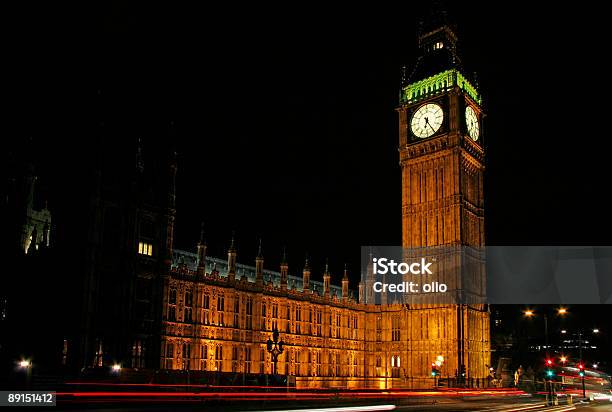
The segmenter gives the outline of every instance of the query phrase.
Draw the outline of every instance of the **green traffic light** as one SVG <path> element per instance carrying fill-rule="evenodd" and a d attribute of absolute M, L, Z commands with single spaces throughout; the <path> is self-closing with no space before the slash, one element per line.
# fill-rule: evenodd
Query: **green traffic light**
<path fill-rule="evenodd" d="M 547 376 L 549 377 L 553 377 L 554 375 L 554 371 L 550 370 L 547 371 Z"/>
<path fill-rule="evenodd" d="M 580 371 L 579 374 L 580 377 L 584 377 L 584 375 L 585 375 L 583 371 Z"/>

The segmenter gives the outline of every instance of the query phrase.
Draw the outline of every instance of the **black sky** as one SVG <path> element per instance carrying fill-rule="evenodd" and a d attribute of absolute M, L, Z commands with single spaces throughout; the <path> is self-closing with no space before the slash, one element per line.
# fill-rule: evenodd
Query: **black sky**
<path fill-rule="evenodd" d="M 91 11 L 28 4 L 4 14 L 10 28 L 5 56 L 6 118 L 2 130 L 12 144 L 32 136 L 36 145 L 40 174 L 53 212 L 58 241 L 68 247 L 77 222 L 73 211 L 85 206 L 80 171 L 92 157 L 91 143 L 99 121 L 104 121 L 117 151 L 133 151 L 139 136 L 146 145 L 163 137 L 169 120 L 175 121 L 179 159 L 176 247 L 195 248 L 201 219 L 206 222 L 208 243 L 214 255 L 224 255 L 232 229 L 237 231 L 240 262 L 252 262 L 258 237 L 263 235 L 267 266 L 275 268 L 283 245 L 287 245 L 292 272 L 299 270 L 307 250 L 319 269 L 327 255 L 337 277 L 345 260 L 357 272 L 360 244 L 400 244 L 400 173 L 398 164 L 396 107 L 401 64 L 411 65 L 415 62 L 417 21 L 431 5 L 405 2 L 401 5 L 349 4 L 334 7 L 312 4 L 231 6 L 223 8 L 141 4 L 115 1 L 101 4 Z M 454 3 L 446 7 L 459 29 L 461 55 L 468 71 L 477 71 L 488 117 L 485 125 L 487 157 L 486 190 L 487 244 L 609 244 L 610 222 L 608 218 L 609 164 L 606 106 L 601 103 L 608 91 L 603 63 L 608 43 L 598 6 L 539 5 L 514 2 Z"/>

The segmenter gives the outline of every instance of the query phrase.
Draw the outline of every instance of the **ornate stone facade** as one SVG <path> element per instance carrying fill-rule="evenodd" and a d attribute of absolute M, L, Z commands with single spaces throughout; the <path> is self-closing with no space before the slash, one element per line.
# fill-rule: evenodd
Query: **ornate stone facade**
<path fill-rule="evenodd" d="M 164 280 L 163 295 L 161 368 L 271 374 L 273 366 L 265 344 L 277 328 L 287 348 L 278 361 L 278 374 L 297 377 L 298 386 L 393 387 L 432 387 L 431 364 L 441 355 L 445 360 L 439 371 L 442 378 L 465 379 L 467 383 L 484 382 L 490 365 L 489 312 L 485 305 L 449 305 L 367 304 L 353 299 L 348 287 L 348 275 L 345 270 L 341 289 L 330 284 L 331 274 L 326 266 L 322 285 L 311 280 L 310 266 L 305 262 L 302 277 L 290 276 L 286 262 L 281 264 L 280 272 L 263 271 L 263 258 L 260 254 L 254 267 L 236 264 L 236 250 L 230 246 L 227 261 L 206 257 L 206 247 L 202 239 L 197 254 L 174 251 L 172 270 Z M 470 105 L 481 119 L 480 99 L 475 88 L 461 75 L 455 50 L 456 37 L 451 29 L 445 26 L 421 35 L 419 42 L 424 54 L 414 72 L 422 76 L 442 73 L 445 79 L 407 83 L 403 89 L 399 108 L 399 150 L 402 175 L 402 212 L 403 244 L 405 248 L 446 246 L 479 247 L 484 245 L 484 200 L 483 189 L 484 151 L 480 141 L 467 135 L 463 109 Z M 435 103 L 445 114 L 438 129 L 425 139 L 411 134 L 410 122 L 414 112 L 427 103 Z M 485 290 L 486 285 L 478 284 L 478 290 Z"/>
<path fill-rule="evenodd" d="M 459 330 L 463 327 L 467 331 L 464 346 L 480 358 L 470 357 L 469 377 L 483 378 L 487 375 L 489 326 L 487 313 L 466 307 L 450 306 L 439 308 L 411 308 L 401 304 L 389 305 L 369 305 L 359 303 L 349 295 L 347 273 L 344 277 L 345 289 L 330 286 L 329 290 L 319 282 L 309 282 L 310 270 L 306 263 L 302 279 L 289 275 L 285 285 L 281 273 L 266 271 L 258 275 L 258 268 L 237 264 L 235 277 L 230 275 L 226 261 L 204 257 L 207 269 L 200 265 L 196 255 L 175 250 L 175 264 L 170 276 L 165 279 L 161 361 L 162 368 L 243 373 L 272 373 L 272 360 L 266 350 L 266 342 L 276 327 L 286 345 L 284 353 L 279 357 L 277 369 L 279 374 L 296 377 L 300 386 L 395 387 L 426 387 L 432 384 L 430 364 L 440 354 L 448 360 L 442 369 L 443 376 L 455 377 Z"/>

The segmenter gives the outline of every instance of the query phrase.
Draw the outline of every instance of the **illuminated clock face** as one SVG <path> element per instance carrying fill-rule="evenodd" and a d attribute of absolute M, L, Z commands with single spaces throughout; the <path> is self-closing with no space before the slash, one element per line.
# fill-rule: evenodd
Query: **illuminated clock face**
<path fill-rule="evenodd" d="M 426 138 L 431 136 L 439 130 L 442 124 L 444 117 L 442 107 L 437 104 L 430 103 L 422 106 L 414 113 L 411 122 L 411 129 L 414 135 L 420 138 Z"/>
<path fill-rule="evenodd" d="M 479 125 L 477 116 L 474 110 L 471 106 L 467 106 L 465 110 L 465 115 L 468 134 L 474 141 L 478 140 L 479 136 Z"/>

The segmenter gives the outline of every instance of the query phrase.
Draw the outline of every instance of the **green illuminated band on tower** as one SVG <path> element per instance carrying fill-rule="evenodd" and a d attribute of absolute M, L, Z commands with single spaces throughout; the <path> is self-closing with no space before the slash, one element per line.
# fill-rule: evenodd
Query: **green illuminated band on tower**
<path fill-rule="evenodd" d="M 457 69 L 451 69 L 403 87 L 400 99 L 400 104 L 411 103 L 447 90 L 454 86 L 458 86 L 463 90 L 477 103 L 481 105 L 481 98 L 476 89 Z"/>

